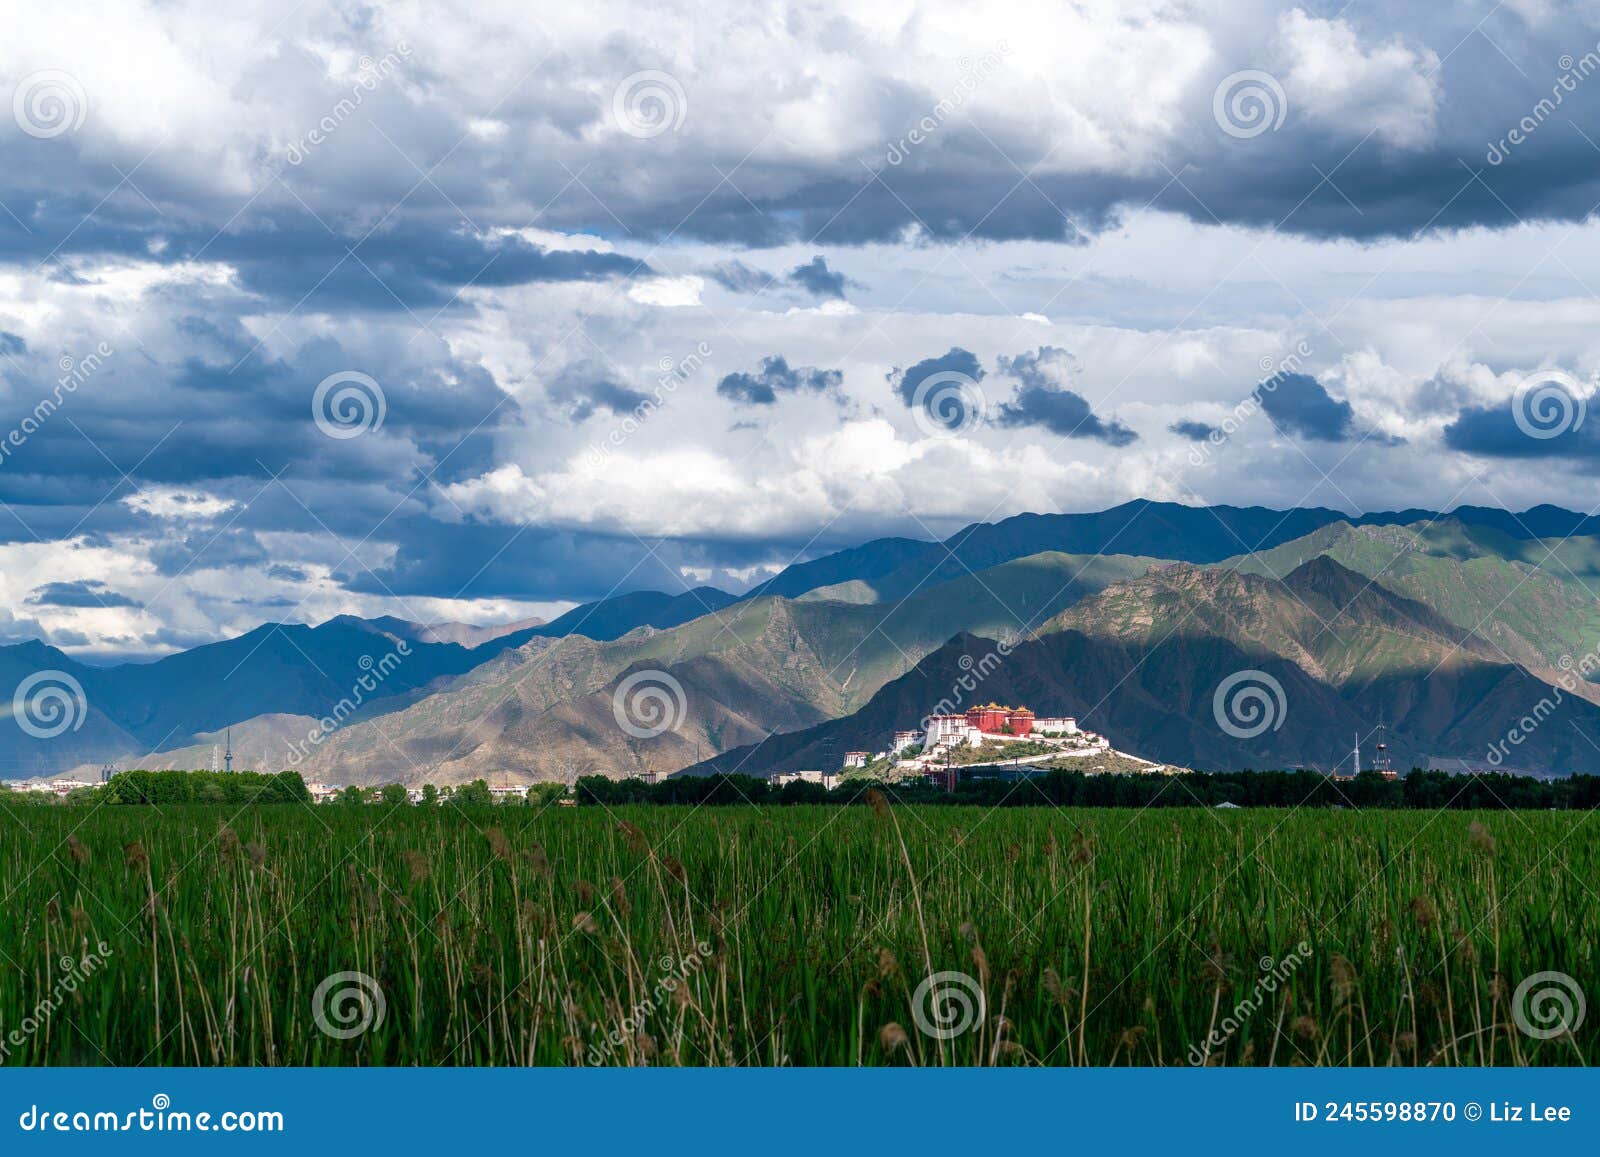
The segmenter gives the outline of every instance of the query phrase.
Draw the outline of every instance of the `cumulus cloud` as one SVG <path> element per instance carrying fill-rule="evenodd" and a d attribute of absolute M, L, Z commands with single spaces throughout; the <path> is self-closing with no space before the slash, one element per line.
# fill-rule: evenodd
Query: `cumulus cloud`
<path fill-rule="evenodd" d="M 1169 425 L 1168 430 L 1182 438 L 1190 441 L 1199 442 L 1205 441 L 1214 437 L 1221 433 L 1221 428 L 1209 423 L 1187 419 L 1183 419 Z"/>
<path fill-rule="evenodd" d="M 803 392 L 818 393 L 837 392 L 842 382 L 842 374 L 836 370 L 821 370 L 810 367 L 791 368 L 781 355 L 763 358 L 756 373 L 734 373 L 724 376 L 716 387 L 717 393 L 737 403 L 767 406 L 775 403 L 779 395 Z"/>
<path fill-rule="evenodd" d="M 141 605 L 134 600 L 109 588 L 105 583 L 93 579 L 47 583 L 35 589 L 27 598 L 28 605 L 73 608 L 118 608 L 133 607 Z"/>

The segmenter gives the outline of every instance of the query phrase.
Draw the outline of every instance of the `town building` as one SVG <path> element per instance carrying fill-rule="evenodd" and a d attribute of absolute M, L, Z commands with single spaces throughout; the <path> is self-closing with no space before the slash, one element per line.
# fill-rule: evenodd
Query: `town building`
<path fill-rule="evenodd" d="M 1032 722 L 1032 733 L 1048 735 L 1075 735 L 1079 733 L 1079 728 L 1075 717 L 1035 717 Z"/>
<path fill-rule="evenodd" d="M 774 774 L 770 781 L 773 786 L 781 788 L 789 783 L 798 782 L 817 784 L 831 791 L 839 785 L 841 778 L 838 774 L 817 770 L 802 770 L 800 771 Z"/>
<path fill-rule="evenodd" d="M 913 730 L 904 730 L 894 732 L 890 753 L 897 755 L 901 752 L 922 742 L 922 736 L 920 732 Z"/>
<path fill-rule="evenodd" d="M 867 767 L 870 757 L 870 753 L 863 751 L 853 751 L 845 753 L 843 765 L 844 769 L 861 768 Z"/>
<path fill-rule="evenodd" d="M 980 730 L 969 722 L 967 715 L 949 714 L 929 715 L 926 721 L 925 750 L 929 751 L 940 747 L 980 746 L 982 742 Z"/>

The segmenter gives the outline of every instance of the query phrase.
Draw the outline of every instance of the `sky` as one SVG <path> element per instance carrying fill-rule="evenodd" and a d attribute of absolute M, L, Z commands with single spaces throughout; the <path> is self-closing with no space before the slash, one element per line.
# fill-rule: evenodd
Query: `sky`
<path fill-rule="evenodd" d="M 1599 368 L 1600 8 L 1551 2 L 1392 4 L 655 3 L 85 3 L 14 10 L 0 48 L 0 309 L 0 642 L 39 638 L 85 659 L 156 655 L 276 622 L 319 622 L 339 613 L 482 623 L 523 618 L 633 589 L 746 588 L 791 562 L 888 534 L 929 539 L 1024 511 L 1096 511 L 1134 498 L 1360 511 L 1473 504 L 1593 510 L 1600 438 L 1584 419 Z"/>

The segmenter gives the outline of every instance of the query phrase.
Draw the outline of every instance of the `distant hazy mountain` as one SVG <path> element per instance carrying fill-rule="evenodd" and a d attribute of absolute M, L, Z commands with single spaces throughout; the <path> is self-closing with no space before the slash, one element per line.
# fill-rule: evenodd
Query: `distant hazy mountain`
<path fill-rule="evenodd" d="M 1155 560 L 1046 554 L 1005 564 L 893 604 L 866 605 L 767 598 L 744 601 L 667 630 L 639 629 L 615 640 L 595 640 L 575 633 L 559 640 L 535 638 L 416 699 L 344 727 L 316 746 L 297 767 L 309 778 L 327 782 L 454 782 L 484 776 L 500 782 L 558 778 L 581 773 L 671 772 L 740 744 L 847 714 L 864 704 L 883 683 L 911 669 L 918 659 L 942 645 L 954 628 L 1016 634 L 1038 627 L 1073 601 L 1129 575 L 1143 573 Z M 650 683 L 681 687 L 682 712 L 667 732 L 644 740 L 628 734 L 616 721 L 618 683 L 637 673 L 662 673 Z M 259 729 L 255 720 L 240 730 L 281 743 L 283 730 L 275 719 Z"/>
<path fill-rule="evenodd" d="M 80 682 L 89 706 L 80 726 L 45 740 L 0 720 L 0 769 L 11 778 L 99 764 L 204 765 L 232 725 L 237 766 L 282 766 L 288 750 L 403 641 L 411 653 L 361 694 L 362 707 L 296 765 L 324 781 L 511 779 L 685 768 L 825 766 L 845 749 L 875 748 L 945 696 L 967 636 L 1023 640 L 983 697 L 1024 699 L 1038 711 L 1075 711 L 1138 756 L 1193 766 L 1332 762 L 1347 751 L 1353 730 L 1383 717 L 1392 725 L 1397 758 L 1476 760 L 1600 642 L 1600 521 L 1548 506 L 1517 514 L 1478 508 L 1380 513 L 1352 520 L 1328 510 L 1279 511 L 1140 502 L 1089 515 L 1027 515 L 965 529 L 942 544 L 886 538 L 789 568 L 741 599 L 709 587 L 676 594 L 632 592 L 580 606 L 551 622 L 483 627 L 341 617 L 317 627 L 273 625 L 150 663 L 91 668 L 40 642 L 0 647 L 0 693 L 40 671 L 57 670 Z M 1209 698 L 1219 680 L 1248 667 L 1273 673 L 1290 697 L 1292 717 L 1248 746 L 1217 730 Z M 1523 767 L 1559 770 L 1596 766 L 1590 685 L 1581 682 L 1515 755 Z M 620 680 L 662 670 L 684 689 L 684 709 L 669 732 L 643 741 L 618 729 L 612 703 Z"/>
<path fill-rule="evenodd" d="M 854 583 L 851 600 L 896 598 L 914 589 L 1045 550 L 1087 555 L 1117 553 L 1204 564 L 1277 547 L 1335 523 L 1375 526 L 1423 523 L 1445 516 L 1424 510 L 1376 512 L 1355 518 L 1323 507 L 1280 511 L 1260 507 L 1196 506 L 1138 500 L 1105 511 L 1083 514 L 1023 514 L 991 524 L 972 524 L 939 544 L 890 537 L 788 568 L 752 593 L 797 597 L 811 591 Z M 1511 539 L 1600 534 L 1600 519 L 1542 505 L 1520 514 L 1480 507 L 1462 507 L 1451 513 L 1458 522 L 1490 528 Z"/>
<path fill-rule="evenodd" d="M 1038 640 L 1022 644 L 996 664 L 994 641 L 965 634 L 924 658 L 912 672 L 884 686 L 864 708 L 848 717 L 730 751 L 688 769 L 694 773 L 836 768 L 845 750 L 882 750 L 892 730 L 913 726 L 938 701 L 1023 703 L 1042 714 L 1072 714 L 1125 750 L 1156 761 L 1203 768 L 1348 765 L 1354 735 L 1385 719 L 1396 766 L 1484 767 L 1489 748 L 1537 703 L 1553 700 L 1551 686 L 1417 601 L 1405 598 L 1325 557 L 1317 557 L 1280 579 L 1178 565 L 1114 585 L 1057 615 Z M 1506 763 L 1507 767 L 1568 772 L 1600 765 L 1590 740 L 1600 740 L 1600 713 L 1594 688 L 1564 696 Z M 1239 740 L 1218 725 L 1213 698 L 1221 682 L 1240 671 L 1263 671 L 1283 688 L 1282 726 Z M 975 670 L 990 672 L 971 693 L 960 690 Z"/>

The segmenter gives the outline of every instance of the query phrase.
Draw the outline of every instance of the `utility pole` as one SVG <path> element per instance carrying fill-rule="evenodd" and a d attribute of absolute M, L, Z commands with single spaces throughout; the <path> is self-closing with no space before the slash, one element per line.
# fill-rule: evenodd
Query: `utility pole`
<path fill-rule="evenodd" d="M 225 767 L 226 772 L 231 773 L 233 770 L 232 764 L 233 760 L 233 755 L 231 747 L 231 725 L 227 730 L 226 736 Z"/>

